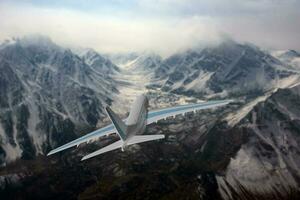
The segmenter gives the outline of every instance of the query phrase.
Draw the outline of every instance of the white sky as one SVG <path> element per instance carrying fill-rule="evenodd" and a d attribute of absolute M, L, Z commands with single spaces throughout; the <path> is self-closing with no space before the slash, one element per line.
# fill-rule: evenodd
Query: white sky
<path fill-rule="evenodd" d="M 0 5 L 0 41 L 12 37 L 21 37 L 28 34 L 43 34 L 51 37 L 56 43 L 69 46 L 91 47 L 102 53 L 151 50 L 166 56 L 179 50 L 188 48 L 198 45 L 208 44 L 217 42 L 225 35 L 242 42 L 251 42 L 264 48 L 285 49 L 293 49 L 300 50 L 300 42 L 299 38 L 300 28 L 300 1 L 294 0 L 188 0 L 133 0 L 125 1 L 120 0 L 104 1 L 89 0 L 83 1 L 62 0 L 42 1 L 33 0 L 21 1 L 11 1 L 1 0 Z"/>

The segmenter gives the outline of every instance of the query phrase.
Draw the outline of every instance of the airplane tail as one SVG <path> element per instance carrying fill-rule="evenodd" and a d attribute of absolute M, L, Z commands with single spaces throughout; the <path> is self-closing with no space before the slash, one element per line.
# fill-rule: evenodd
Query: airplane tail
<path fill-rule="evenodd" d="M 82 161 L 98 155 L 111 151 L 121 148 L 122 148 L 123 144 L 123 141 L 121 140 L 118 141 L 113 143 L 107 146 L 96 151 L 85 156 L 80 160 Z M 161 134 L 162 135 L 141 135 L 135 136 L 129 139 L 127 145 L 131 145 L 154 140 L 163 139 L 165 136 Z"/>
<path fill-rule="evenodd" d="M 109 145 L 94 152 L 83 157 L 82 160 L 85 160 L 98 155 L 121 148 L 122 148 L 127 145 L 131 145 L 139 143 L 141 143 L 154 140 L 162 139 L 166 136 L 162 135 L 137 135 L 127 139 L 127 127 L 125 123 L 108 107 L 106 107 L 106 110 L 108 115 L 116 129 L 117 133 L 120 137 L 120 140 Z M 126 141 L 126 144 L 123 142 Z"/>
<path fill-rule="evenodd" d="M 126 140 L 127 131 L 127 127 L 126 125 L 122 120 L 122 119 L 117 116 L 118 115 L 114 113 L 110 108 L 110 107 L 107 106 L 106 109 L 106 111 L 110 119 L 115 127 L 117 131 L 117 133 L 123 142 L 124 141 Z"/>

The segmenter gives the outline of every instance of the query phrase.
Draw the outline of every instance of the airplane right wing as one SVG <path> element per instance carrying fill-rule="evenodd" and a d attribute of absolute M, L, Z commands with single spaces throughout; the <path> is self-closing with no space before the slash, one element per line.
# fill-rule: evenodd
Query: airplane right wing
<path fill-rule="evenodd" d="M 180 114 L 183 114 L 189 112 L 205 109 L 221 106 L 225 105 L 233 101 L 231 100 L 218 100 L 214 101 L 210 101 L 201 103 L 193 104 L 182 105 L 173 107 L 150 111 L 147 116 L 147 125 L 162 119 L 164 119 L 168 117 L 173 116 Z"/>

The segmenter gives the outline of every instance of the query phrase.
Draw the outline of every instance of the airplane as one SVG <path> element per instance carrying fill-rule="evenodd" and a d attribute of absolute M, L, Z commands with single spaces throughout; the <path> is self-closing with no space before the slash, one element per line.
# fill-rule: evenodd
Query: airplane
<path fill-rule="evenodd" d="M 195 112 L 199 110 L 211 108 L 219 106 L 223 106 L 231 102 L 231 100 L 218 100 L 199 103 L 183 105 L 172 107 L 160 109 L 148 112 L 149 102 L 147 97 L 143 94 L 136 98 L 131 107 L 129 115 L 126 119 L 122 120 L 119 116 L 112 111 L 110 107 L 107 106 L 105 109 L 112 123 L 104 127 L 94 131 L 57 148 L 51 151 L 46 155 L 48 156 L 72 147 L 77 146 L 77 147 L 82 143 L 89 142 L 97 139 L 100 137 L 109 135 L 115 133 L 119 136 L 120 140 L 117 141 L 107 146 L 85 156 L 80 160 L 82 161 L 104 153 L 118 149 L 124 151 L 127 146 L 140 143 L 156 140 L 162 139 L 165 137 L 163 134 L 151 135 L 142 135 L 145 130 L 147 125 L 151 124 L 160 120 L 169 117 L 187 113 L 188 112 Z"/>

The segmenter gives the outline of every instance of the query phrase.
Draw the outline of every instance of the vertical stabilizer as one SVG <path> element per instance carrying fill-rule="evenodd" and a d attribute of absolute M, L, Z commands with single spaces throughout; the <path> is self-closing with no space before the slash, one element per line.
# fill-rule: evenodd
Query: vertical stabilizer
<path fill-rule="evenodd" d="M 122 119 L 121 119 L 108 107 L 106 107 L 106 110 L 108 115 L 111 120 L 117 131 L 117 133 L 120 137 L 122 141 L 126 140 L 127 131 L 127 127 L 125 123 L 124 123 Z"/>

